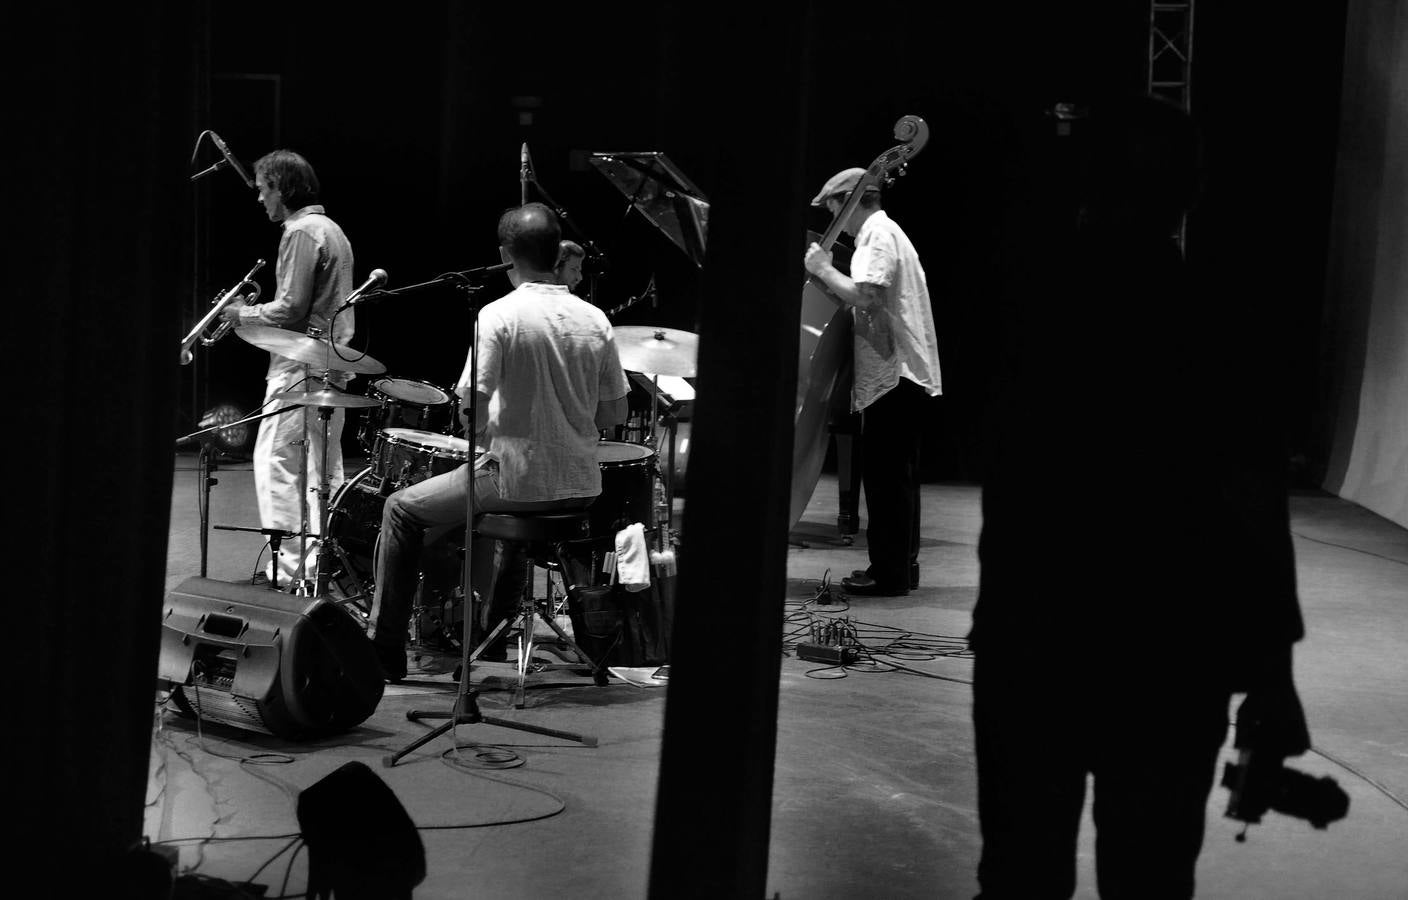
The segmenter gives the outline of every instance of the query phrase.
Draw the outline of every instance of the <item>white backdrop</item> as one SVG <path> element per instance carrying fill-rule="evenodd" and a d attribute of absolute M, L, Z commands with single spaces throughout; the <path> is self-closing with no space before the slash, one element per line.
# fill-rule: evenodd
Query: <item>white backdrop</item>
<path fill-rule="evenodd" d="M 1348 3 L 1342 104 L 1328 273 L 1327 323 L 1338 389 L 1331 397 L 1334 432 L 1324 487 L 1408 528 L 1408 10 L 1396 0 L 1352 0 Z"/>

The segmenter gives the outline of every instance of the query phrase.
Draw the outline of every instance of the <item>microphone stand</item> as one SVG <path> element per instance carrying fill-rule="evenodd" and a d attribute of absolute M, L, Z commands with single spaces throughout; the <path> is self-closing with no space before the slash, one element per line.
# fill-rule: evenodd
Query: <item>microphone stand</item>
<path fill-rule="evenodd" d="M 200 577 L 206 577 L 208 569 L 208 552 L 210 521 L 210 502 L 211 488 L 220 482 L 210 474 L 218 470 L 217 460 L 219 452 L 211 441 L 202 441 L 198 457 L 198 469 L 202 476 L 202 486 L 203 498 L 200 507 Z M 270 412 L 247 416 L 234 422 L 217 424 L 180 437 L 175 440 L 177 447 L 215 431 L 261 420 L 295 409 L 297 405 L 290 405 Z M 277 555 L 278 545 L 276 540 L 273 544 L 273 552 Z M 236 530 L 230 526 L 214 526 L 226 530 Z M 277 588 L 277 567 L 275 567 L 275 579 L 273 583 Z M 291 533 L 280 532 L 291 537 Z"/>
<path fill-rule="evenodd" d="M 527 185 L 531 184 L 535 187 L 543 202 L 551 209 L 561 222 L 583 247 L 588 257 L 605 255 L 596 249 L 595 242 L 589 240 L 565 207 L 559 205 L 537 178 L 531 168 L 526 168 L 522 175 L 523 180 L 522 201 L 525 205 L 528 201 Z M 594 305 L 599 274 L 595 269 L 587 276 L 589 284 L 587 299 Z"/>
<path fill-rule="evenodd" d="M 473 610 L 472 567 L 475 520 L 475 472 L 477 463 L 472 440 L 465 503 L 466 519 L 464 541 L 465 551 L 462 572 L 463 604 L 460 672 L 456 700 L 450 713 L 410 709 L 405 716 L 411 721 L 444 717 L 446 722 L 396 752 L 383 757 L 383 766 L 388 768 L 413 751 L 459 725 L 481 722 L 530 733 L 576 741 L 589 746 L 596 746 L 596 738 L 519 722 L 482 715 L 477 705 L 478 691 L 470 687 Z M 477 424 L 478 397 L 477 384 L 479 313 L 483 305 L 475 300 L 474 294 L 484 286 L 470 283 L 467 275 L 511 268 L 511 263 L 443 275 L 440 281 L 453 277 L 466 294 L 471 315 L 471 344 L 468 367 L 473 382 L 468 401 L 467 430 L 472 436 Z M 532 628 L 531 622 L 524 627 Z"/>

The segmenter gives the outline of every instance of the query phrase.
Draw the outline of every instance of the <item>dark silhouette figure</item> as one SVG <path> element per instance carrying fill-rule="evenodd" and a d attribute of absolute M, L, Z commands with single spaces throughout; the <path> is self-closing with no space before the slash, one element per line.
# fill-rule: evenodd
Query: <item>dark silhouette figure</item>
<path fill-rule="evenodd" d="M 1102 898 L 1190 898 L 1217 757 L 1227 734 L 1230 696 L 1242 691 L 1257 699 L 1262 746 L 1282 757 L 1305 751 L 1309 742 L 1291 678 L 1291 645 L 1302 636 L 1280 455 L 1254 372 L 1246 372 L 1236 302 L 1186 266 L 1175 235 L 1200 185 L 1200 140 L 1191 118 L 1173 105 L 1143 97 L 1096 104 L 1082 125 L 1085 164 L 1079 213 L 1071 227 L 1040 236 L 1045 255 L 1020 293 L 1021 312 L 1003 368 L 993 422 L 990 468 L 984 478 L 980 587 L 971 639 L 975 655 L 974 716 L 983 850 L 979 870 L 982 900 L 1068 898 L 1075 888 L 1077 838 L 1088 779 L 1092 775 L 1098 886 Z"/>

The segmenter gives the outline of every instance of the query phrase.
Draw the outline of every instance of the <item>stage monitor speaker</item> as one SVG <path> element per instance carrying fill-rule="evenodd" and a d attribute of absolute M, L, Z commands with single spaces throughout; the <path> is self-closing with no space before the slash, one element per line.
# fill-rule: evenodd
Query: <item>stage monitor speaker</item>
<path fill-rule="evenodd" d="M 191 577 L 167 595 L 163 617 L 158 678 L 173 687 L 173 697 L 182 711 L 209 721 L 295 740 L 322 736 L 355 727 L 371 715 L 383 696 L 384 678 L 361 622 L 326 599 L 295 596 L 262 587 Z"/>

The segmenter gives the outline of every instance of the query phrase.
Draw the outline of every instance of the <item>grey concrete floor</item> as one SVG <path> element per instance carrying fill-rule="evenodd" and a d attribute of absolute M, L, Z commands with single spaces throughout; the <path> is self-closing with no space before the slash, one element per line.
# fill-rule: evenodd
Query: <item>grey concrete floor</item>
<path fill-rule="evenodd" d="M 511 708 L 511 666 L 485 665 L 483 714 L 596 736 L 597 748 L 480 723 L 462 726 L 387 769 L 380 762 L 431 727 L 406 720 L 408 709 L 448 709 L 455 688 L 444 660 L 427 659 L 423 671 L 388 689 L 375 714 L 350 733 L 310 743 L 294 743 L 162 713 L 156 715 L 145 834 L 178 848 L 181 871 L 268 885 L 268 897 L 303 891 L 307 858 L 272 857 L 297 833 L 297 795 L 348 761 L 364 761 L 389 785 L 422 833 L 429 870 L 416 898 L 642 897 L 646 894 L 658 760 L 667 687 L 637 687 L 617 681 L 601 689 L 573 673 L 543 672 L 532 677 L 526 710 Z M 1408 898 L 1408 811 L 1388 795 L 1408 801 L 1408 532 L 1354 505 L 1320 493 L 1291 498 L 1299 581 L 1309 636 L 1297 649 L 1297 674 L 1317 751 L 1290 762 L 1310 775 L 1331 775 L 1351 795 L 1351 815 L 1322 832 L 1275 813 L 1251 829 L 1247 844 L 1233 841 L 1241 826 L 1223 817 L 1227 791 L 1214 789 L 1199 872 L 1200 898 Z M 974 872 L 979 851 L 967 657 L 910 651 L 888 659 L 940 679 L 903 671 L 826 670 L 790 655 L 783 657 L 768 894 L 788 898 L 967 898 L 977 893 Z M 863 536 L 846 545 L 835 532 L 835 481 L 825 475 L 788 552 L 788 631 L 817 618 L 850 617 L 876 646 L 904 631 L 931 651 L 960 648 L 976 593 L 979 490 L 968 485 L 924 485 L 920 589 L 903 598 L 861 598 L 828 607 L 802 606 L 828 572 L 833 581 L 866 564 Z M 168 589 L 200 570 L 195 456 L 177 455 L 167 576 Z M 223 466 L 211 494 L 211 523 L 257 525 L 249 464 Z M 255 570 L 262 543 L 257 535 L 212 530 L 207 561 L 209 578 L 240 582 Z M 1087 814 L 1079 849 L 1079 898 L 1093 898 L 1093 831 Z M 501 748 L 523 762 L 514 769 L 472 769 L 474 743 Z M 724 734 L 715 747 L 701 748 L 700 765 L 731 748 Z M 285 755 L 255 763 L 256 752 Z"/>

